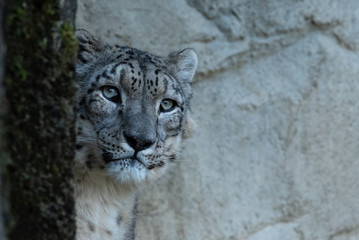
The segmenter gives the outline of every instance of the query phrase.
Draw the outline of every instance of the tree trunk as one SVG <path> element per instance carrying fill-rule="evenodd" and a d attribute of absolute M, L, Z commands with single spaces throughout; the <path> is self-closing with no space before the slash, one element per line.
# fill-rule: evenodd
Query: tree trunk
<path fill-rule="evenodd" d="M 4 4 L 3 0 L 0 0 L 0 117 L 2 116 L 4 112 L 3 99 L 3 79 L 4 63 L 4 59 L 5 49 L 3 35 L 3 24 L 2 26 L 3 21 L 2 16 L 3 18 L 3 8 Z M 2 188 L 2 182 L 1 165 L 2 167 L 1 161 L 3 158 L 3 154 L 4 152 L 2 144 L 3 143 L 2 138 L 2 129 L 1 120 L 0 123 L 0 191 Z M 5 240 L 5 236 L 4 229 L 2 214 L 0 216 L 0 240 Z M 2 196 L 0 193 L 0 213 L 3 213 L 3 203 Z"/>
<path fill-rule="evenodd" d="M 74 22 L 76 6 L 76 1 L 66 0 L 8 0 L 6 4 L 5 17 L 5 40 L 7 47 L 5 66 L 5 85 L 6 113 L 2 119 L 6 130 L 4 134 L 6 158 L 2 150 L 1 162 L 4 167 L 4 179 L 2 191 L 5 195 L 4 201 L 9 203 L 9 211 L 5 211 L 5 226 L 8 240 L 36 239 L 41 240 L 60 240 L 74 239 L 75 232 L 72 165 L 73 165 L 75 135 L 74 126 L 74 98 L 76 90 L 74 68 L 77 49 L 77 41 L 74 34 Z"/>

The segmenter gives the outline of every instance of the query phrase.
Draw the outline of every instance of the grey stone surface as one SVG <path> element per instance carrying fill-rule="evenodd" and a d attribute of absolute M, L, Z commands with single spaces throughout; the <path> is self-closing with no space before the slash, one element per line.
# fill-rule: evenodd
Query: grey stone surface
<path fill-rule="evenodd" d="M 150 1 L 110 0 L 101 2 L 93 0 L 80 0 L 78 6 L 77 27 L 87 29 L 112 43 L 128 45 L 163 55 L 177 49 L 192 47 L 197 50 L 200 60 L 199 68 L 194 86 L 193 113 L 198 125 L 198 133 L 186 143 L 186 149 L 176 168 L 164 178 L 142 194 L 137 227 L 139 239 L 153 240 L 164 239 L 298 240 L 354 240 L 359 239 L 359 47 L 359 2 L 355 0 L 266 0 L 224 0 Z"/>

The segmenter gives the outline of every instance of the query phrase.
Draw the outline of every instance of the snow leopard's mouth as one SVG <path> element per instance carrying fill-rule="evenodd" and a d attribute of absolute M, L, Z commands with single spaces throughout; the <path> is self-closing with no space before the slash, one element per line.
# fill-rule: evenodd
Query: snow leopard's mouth
<path fill-rule="evenodd" d="M 148 165 L 146 164 L 135 155 L 130 157 L 120 158 L 113 158 L 113 154 L 109 152 L 103 152 L 102 156 L 104 161 L 106 164 L 115 163 L 122 164 L 128 166 L 134 166 L 136 162 L 140 164 L 149 170 L 150 170 L 157 167 L 161 167 L 165 165 L 166 164 L 162 161 L 161 161 L 156 164 L 152 164 Z"/>
<path fill-rule="evenodd" d="M 140 159 L 135 156 L 120 158 L 113 158 L 113 154 L 109 152 L 103 152 L 102 157 L 105 163 L 108 164 L 114 162 L 120 162 L 120 161 L 132 163 L 136 162 L 136 161 L 144 165 L 144 164 Z"/>

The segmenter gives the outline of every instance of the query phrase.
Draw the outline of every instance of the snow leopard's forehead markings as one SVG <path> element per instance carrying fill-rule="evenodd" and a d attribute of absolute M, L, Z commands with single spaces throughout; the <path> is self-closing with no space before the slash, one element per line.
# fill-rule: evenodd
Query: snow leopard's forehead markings
<path fill-rule="evenodd" d="M 180 93 L 179 87 L 168 81 L 169 76 L 162 76 L 161 80 L 161 73 L 166 71 L 166 65 L 160 57 L 152 56 L 149 54 L 132 48 L 115 46 L 118 50 L 113 58 L 111 58 L 113 62 L 106 68 L 96 76 L 95 80 L 91 84 L 92 87 L 96 87 L 99 82 L 104 84 L 105 80 L 109 80 L 114 78 L 116 74 L 119 76 L 119 81 L 122 88 L 126 94 L 135 97 L 149 95 L 155 97 L 160 93 L 159 89 L 167 90 L 167 85 L 170 84 L 174 87 L 177 93 Z M 118 69 L 121 68 L 120 74 L 118 74 Z M 90 89 L 91 94 L 92 89 Z"/>
<path fill-rule="evenodd" d="M 77 77 L 79 85 L 78 98 L 78 115 L 77 122 L 78 128 L 77 147 L 77 163 L 82 164 L 90 170 L 103 171 L 123 182 L 140 182 L 161 175 L 171 162 L 175 160 L 181 141 L 192 129 L 189 106 L 191 95 L 191 83 L 197 64 L 197 58 L 192 48 L 170 54 L 166 59 L 130 47 L 110 46 L 98 41 L 86 33 L 78 34 L 80 46 L 77 68 Z"/>

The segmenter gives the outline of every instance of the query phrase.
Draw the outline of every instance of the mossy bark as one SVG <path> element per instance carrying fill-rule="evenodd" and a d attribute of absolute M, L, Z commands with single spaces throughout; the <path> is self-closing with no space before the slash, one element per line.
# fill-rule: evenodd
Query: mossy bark
<path fill-rule="evenodd" d="M 9 203 L 9 216 L 6 220 L 7 240 L 35 239 L 40 240 L 60 240 L 74 239 L 75 233 L 73 188 L 72 183 L 73 176 L 72 171 L 75 135 L 74 126 L 74 97 L 76 92 L 74 67 L 77 49 L 77 43 L 73 28 L 76 5 L 76 1 L 66 0 L 8 0 L 6 4 L 5 17 L 5 39 L 7 46 L 5 69 L 5 94 L 7 111 L 4 117 L 5 135 L 5 148 L 8 157 L 0 159 L 5 166 L 4 176 L 5 198 Z"/>
<path fill-rule="evenodd" d="M 4 63 L 4 59 L 5 49 L 3 35 L 3 25 L 1 24 L 3 21 L 2 16 L 3 18 L 3 8 L 4 4 L 3 0 L 0 0 L 0 116 L 2 116 L 4 111 L 3 102 L 3 79 Z M 2 136 L 2 125 L 0 120 L 0 162 L 3 157 L 4 151 L 2 144 L 3 143 Z M 3 221 L 2 215 L 0 215 L 0 240 L 5 240 L 5 235 Z M 4 212 L 3 211 L 3 202 L 1 194 L 0 195 L 0 213 Z M 2 175 L 0 170 L 0 191 L 2 188 Z M 1 166 L 1 162 L 0 165 Z M 1 171 L 1 167 L 0 168 Z"/>

